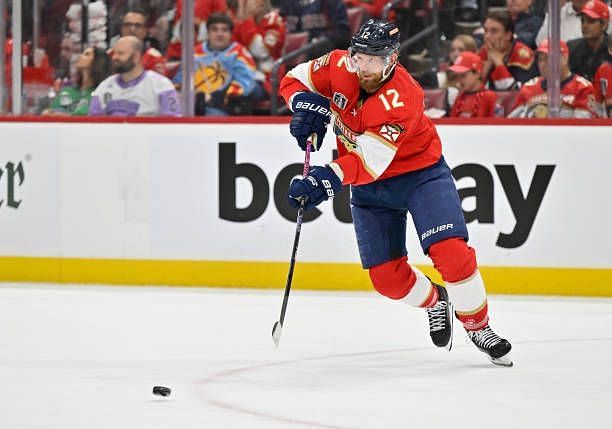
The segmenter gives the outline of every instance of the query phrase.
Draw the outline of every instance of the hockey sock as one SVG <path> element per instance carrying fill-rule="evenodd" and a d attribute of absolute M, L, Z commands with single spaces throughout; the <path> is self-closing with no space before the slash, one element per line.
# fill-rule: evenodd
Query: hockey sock
<path fill-rule="evenodd" d="M 450 300 L 454 305 L 456 316 L 463 324 L 466 330 L 473 331 L 484 328 L 488 323 L 488 308 L 485 288 L 482 278 L 478 269 L 471 276 L 464 280 L 456 282 L 447 282 L 446 285 Z"/>
<path fill-rule="evenodd" d="M 436 289 L 431 282 L 421 271 L 407 263 L 407 257 L 404 256 L 370 268 L 369 274 L 375 289 L 383 295 L 396 300 L 400 300 L 416 307 L 431 307 L 438 301 L 438 294 Z"/>

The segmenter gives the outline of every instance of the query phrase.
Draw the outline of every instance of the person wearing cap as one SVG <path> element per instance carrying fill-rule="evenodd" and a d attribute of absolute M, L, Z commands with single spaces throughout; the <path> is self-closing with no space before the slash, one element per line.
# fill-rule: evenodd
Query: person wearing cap
<path fill-rule="evenodd" d="M 569 67 L 572 72 L 581 75 L 587 79 L 593 81 L 596 70 L 603 63 L 610 60 L 610 55 L 608 51 L 606 41 L 610 15 L 610 10 L 606 3 L 599 0 L 590 0 L 583 7 L 581 11 L 581 23 L 583 38 L 568 41 L 569 53 Z"/>
<path fill-rule="evenodd" d="M 586 4 L 588 0 L 569 0 L 561 6 L 560 13 L 560 36 L 561 40 L 567 41 L 583 37 L 582 36 L 580 13 L 583 7 Z M 537 46 L 541 43 L 548 37 L 550 25 L 550 20 L 547 12 L 543 23 L 537 35 L 536 40 Z M 612 21 L 609 21 L 609 28 L 612 28 Z"/>
<path fill-rule="evenodd" d="M 455 63 L 448 69 L 457 74 L 460 91 L 453 105 L 450 113 L 450 117 L 491 117 L 495 116 L 496 104 L 496 96 L 494 92 L 484 88 L 482 80 L 482 60 L 477 54 L 465 51 L 456 58 Z"/>
<path fill-rule="evenodd" d="M 561 56 L 560 63 L 560 73 L 561 83 L 560 93 L 561 97 L 560 108 L 560 118 L 579 118 L 586 119 L 599 116 L 593 87 L 591 83 L 582 76 L 571 73 L 568 64 L 568 45 L 561 40 L 560 45 Z M 548 63 L 548 55 L 550 51 L 549 41 L 545 40 L 536 48 L 537 60 L 541 75 L 526 83 L 520 90 L 517 100 L 508 117 L 544 118 L 548 117 L 548 95 L 547 91 Z"/>
<path fill-rule="evenodd" d="M 593 83 L 596 99 L 600 105 L 601 111 L 601 116 L 605 117 L 612 118 L 612 61 L 608 60 L 597 69 Z M 612 34 L 608 34 L 607 43 L 609 53 L 612 58 Z"/>

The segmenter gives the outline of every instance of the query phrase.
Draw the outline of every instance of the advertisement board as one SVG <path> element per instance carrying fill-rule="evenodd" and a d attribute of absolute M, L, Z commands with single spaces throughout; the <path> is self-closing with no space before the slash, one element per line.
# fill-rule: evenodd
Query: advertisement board
<path fill-rule="evenodd" d="M 282 283 L 295 227 L 295 210 L 288 207 L 285 194 L 289 181 L 302 173 L 303 154 L 290 136 L 285 123 L 143 123 L 28 123 L 0 123 L 0 132 L 7 137 L 0 145 L 0 256 L 4 280 L 76 281 L 107 283 L 190 284 L 273 287 Z M 612 213 L 612 202 L 606 197 L 612 174 L 606 163 L 612 154 L 607 126 L 439 125 L 445 157 L 455 177 L 469 231 L 471 245 L 477 248 L 478 262 L 503 292 L 529 291 L 539 281 L 550 279 L 543 293 L 590 294 L 612 269 L 612 259 L 608 247 L 612 234 L 605 226 Z M 361 272 L 350 212 L 348 187 L 333 200 L 306 215 L 298 257 L 304 268 L 338 278 L 319 287 L 368 289 L 367 274 Z M 418 265 L 429 265 L 411 225 L 408 233 L 409 261 Z M 321 150 L 312 156 L 312 164 L 324 164 L 335 157 L 333 135 L 327 135 Z M 36 263 L 47 267 L 43 274 L 26 276 L 24 272 L 37 273 Z M 582 282 L 577 291 L 569 286 L 574 278 Z"/>

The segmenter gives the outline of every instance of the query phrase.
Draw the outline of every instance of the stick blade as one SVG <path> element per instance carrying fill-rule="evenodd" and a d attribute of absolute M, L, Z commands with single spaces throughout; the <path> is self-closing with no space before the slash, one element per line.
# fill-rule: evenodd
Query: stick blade
<path fill-rule="evenodd" d="M 280 342 L 281 335 L 282 329 L 282 324 L 278 320 L 274 325 L 272 331 L 272 338 L 274 342 L 276 347 L 278 347 Z"/>

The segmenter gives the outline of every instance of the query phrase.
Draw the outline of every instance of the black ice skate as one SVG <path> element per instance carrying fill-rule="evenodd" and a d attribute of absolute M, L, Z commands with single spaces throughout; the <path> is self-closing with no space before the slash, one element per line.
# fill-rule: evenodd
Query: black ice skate
<path fill-rule="evenodd" d="M 493 364 L 511 367 L 513 363 L 510 357 L 509 353 L 511 349 L 511 344 L 506 340 L 500 337 L 487 325 L 485 328 L 475 331 L 467 331 L 468 336 L 469 338 L 479 350 L 486 354 Z"/>
<path fill-rule="evenodd" d="M 446 289 L 432 282 L 432 285 L 437 288 L 439 298 L 434 307 L 428 308 L 426 310 L 428 315 L 430 334 L 433 343 L 438 347 L 444 347 L 450 351 L 452 346 L 453 324 L 453 316 L 452 304 L 450 303 Z"/>

